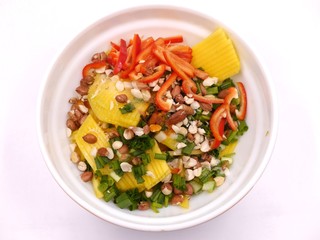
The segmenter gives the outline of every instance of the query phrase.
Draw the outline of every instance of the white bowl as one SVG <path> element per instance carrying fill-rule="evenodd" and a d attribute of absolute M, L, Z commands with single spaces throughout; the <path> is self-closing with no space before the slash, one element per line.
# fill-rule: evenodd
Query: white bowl
<path fill-rule="evenodd" d="M 244 197 L 255 184 L 263 172 L 271 156 L 276 137 L 277 127 L 277 111 L 274 92 L 264 67 L 250 48 L 236 33 L 220 22 L 212 18 L 190 10 L 172 7 L 158 6 L 147 7 L 130 9 L 108 16 L 93 24 L 82 32 L 64 49 L 51 68 L 40 94 L 38 113 L 38 130 L 41 148 L 47 165 L 54 178 L 66 193 L 76 202 L 95 215 L 109 222 L 132 229 L 151 231 L 157 231 L 182 229 L 202 223 L 213 218 L 226 211 Z M 121 210 L 112 203 L 107 203 L 95 197 L 91 185 L 80 180 L 78 170 L 69 159 L 70 153 L 68 139 L 66 135 L 66 114 L 70 107 L 68 100 L 72 95 L 81 78 L 81 70 L 91 57 L 93 53 L 105 50 L 111 40 L 116 41 L 121 38 L 128 39 L 135 33 L 142 35 L 155 37 L 182 34 L 187 43 L 191 46 L 207 36 L 218 27 L 224 27 L 234 42 L 240 57 L 242 68 L 241 73 L 232 78 L 236 81 L 241 81 L 245 84 L 248 96 L 248 105 L 247 122 L 249 126 L 249 130 L 241 139 L 237 147 L 235 156 L 230 175 L 222 186 L 210 194 L 203 193 L 191 199 L 189 210 L 174 206 L 161 209 L 159 214 L 149 211 L 137 211 Z"/>

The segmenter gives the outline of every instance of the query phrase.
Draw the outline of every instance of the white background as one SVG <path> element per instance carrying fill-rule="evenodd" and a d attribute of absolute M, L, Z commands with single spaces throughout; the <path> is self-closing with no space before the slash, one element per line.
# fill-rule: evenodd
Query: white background
<path fill-rule="evenodd" d="M 1 69 L 0 120 L 0 239 L 132 239 L 219 239 L 274 239 L 298 239 L 311 240 L 320 239 L 320 164 L 319 160 L 320 134 L 320 75 L 320 0 L 278 1 L 252 1 L 248 0 L 236 1 L 176 1 L 172 0 L 152 1 L 109 1 L 105 0 L 75 1 L 57 0 L 49 2 L 32 0 L 28 1 L 0 0 L 0 65 Z M 99 219 L 83 209 L 67 196 L 55 181 L 49 172 L 40 153 L 36 131 L 36 109 L 39 87 L 44 80 L 49 67 L 57 55 L 72 38 L 90 24 L 106 15 L 127 7 L 146 4 L 171 4 L 193 9 L 220 20 L 233 29 L 255 49 L 271 74 L 278 97 L 279 113 L 279 131 L 274 153 L 266 170 L 256 185 L 242 201 L 221 216 L 193 228 L 171 232 L 140 232 L 116 226 Z"/>

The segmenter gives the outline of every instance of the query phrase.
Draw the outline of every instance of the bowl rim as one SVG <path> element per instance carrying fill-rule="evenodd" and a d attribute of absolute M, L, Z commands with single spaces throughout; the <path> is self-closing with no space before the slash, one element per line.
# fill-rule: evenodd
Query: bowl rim
<path fill-rule="evenodd" d="M 189 8 L 170 5 L 144 5 L 146 6 L 131 7 L 116 11 L 93 22 L 79 32 L 66 44 L 62 44 L 61 48 L 53 58 L 45 75 L 45 79 L 41 83 L 37 101 L 37 116 L 36 120 L 38 140 L 41 152 L 45 161 L 46 165 L 54 179 L 67 195 L 73 199 L 79 205 L 96 216 L 110 223 L 120 226 L 132 229 L 146 231 L 166 231 L 177 230 L 195 226 L 210 220 L 220 215 L 232 207 L 247 195 L 261 177 L 267 166 L 270 161 L 276 142 L 278 131 L 278 107 L 276 89 L 264 62 L 256 49 L 231 28 L 224 23 L 215 18 Z M 45 145 L 45 138 L 42 131 L 43 126 L 42 113 L 42 104 L 45 90 L 51 71 L 58 60 L 63 53 L 67 49 L 80 37 L 87 31 L 102 22 L 117 16 L 130 12 L 145 10 L 150 11 L 162 9 L 174 10 L 195 15 L 201 15 L 220 26 L 224 27 L 229 32 L 236 36 L 239 41 L 245 46 L 247 51 L 253 56 L 263 75 L 266 80 L 265 83 L 269 90 L 270 98 L 270 117 L 269 142 L 265 153 L 262 160 L 254 174 L 250 177 L 250 181 L 247 182 L 238 194 L 220 208 L 215 215 L 209 214 L 188 222 L 181 223 L 171 226 L 154 225 L 150 226 L 126 222 L 112 217 L 108 219 L 96 209 L 78 196 L 63 180 L 54 166 L 51 160 L 47 149 Z"/>

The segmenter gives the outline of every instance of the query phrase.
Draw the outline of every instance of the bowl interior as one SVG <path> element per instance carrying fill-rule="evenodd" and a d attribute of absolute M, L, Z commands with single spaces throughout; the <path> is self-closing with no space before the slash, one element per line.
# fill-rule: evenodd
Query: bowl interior
<path fill-rule="evenodd" d="M 94 214 L 110 222 L 133 229 L 157 231 L 179 229 L 195 225 L 215 217 L 231 207 L 238 201 L 251 189 L 262 173 L 269 159 L 275 141 L 276 129 L 275 98 L 265 72 L 258 59 L 248 46 L 231 30 L 216 20 L 198 13 L 185 9 L 170 7 L 145 7 L 123 11 L 107 17 L 93 24 L 77 36 L 63 51 L 56 60 L 51 69 L 42 90 L 39 105 L 39 133 L 41 146 L 47 165 L 56 180 L 66 193 L 82 206 Z M 120 210 L 112 203 L 107 203 L 96 198 L 89 183 L 81 182 L 78 171 L 70 159 L 69 143 L 66 134 L 66 114 L 70 107 L 68 101 L 70 97 L 75 96 L 74 90 L 79 83 L 82 68 L 90 59 L 93 53 L 105 50 L 109 47 L 110 41 L 117 41 L 121 38 L 128 39 L 132 37 L 135 32 L 143 36 L 168 36 L 180 34 L 184 36 L 185 42 L 191 46 L 207 36 L 218 27 L 224 27 L 234 42 L 240 57 L 242 68 L 241 73 L 233 78 L 236 81 L 241 81 L 245 84 L 248 96 L 248 109 L 247 122 L 250 130 L 241 138 L 236 150 L 236 155 L 228 177 L 226 183 L 211 194 L 204 193 L 192 198 L 188 210 L 177 207 L 164 208 L 157 214 L 151 211 L 136 211 Z"/>

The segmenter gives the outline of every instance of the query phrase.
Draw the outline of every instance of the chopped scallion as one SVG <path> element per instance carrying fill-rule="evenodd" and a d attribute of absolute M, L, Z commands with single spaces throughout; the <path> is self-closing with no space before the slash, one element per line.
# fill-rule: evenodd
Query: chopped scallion
<path fill-rule="evenodd" d="M 206 94 L 210 95 L 214 95 L 218 94 L 219 90 L 217 86 L 212 86 L 214 87 L 210 87 L 206 89 L 207 93 Z"/>
<path fill-rule="evenodd" d="M 192 152 L 195 146 L 195 143 L 193 142 L 188 142 L 186 148 L 185 146 L 182 150 L 182 154 L 186 155 L 190 155 Z"/>
<path fill-rule="evenodd" d="M 156 159 L 163 160 L 167 160 L 167 154 L 157 153 L 156 152 L 154 158 Z"/>
<path fill-rule="evenodd" d="M 186 189 L 186 182 L 185 178 L 182 177 L 178 174 L 173 174 L 172 178 L 173 180 L 173 186 L 178 189 L 183 191 L 184 190 Z"/>

